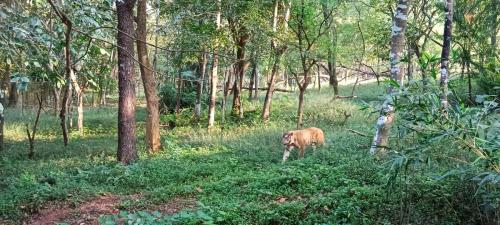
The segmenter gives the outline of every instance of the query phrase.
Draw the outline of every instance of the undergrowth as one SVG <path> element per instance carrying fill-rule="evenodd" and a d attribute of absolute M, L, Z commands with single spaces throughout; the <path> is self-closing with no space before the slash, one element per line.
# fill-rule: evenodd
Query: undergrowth
<path fill-rule="evenodd" d="M 57 120 L 49 111 L 45 113 L 40 123 L 40 134 L 37 138 L 35 160 L 27 160 L 27 141 L 24 134 L 25 124 L 33 113 L 28 110 L 21 116 L 17 110 L 6 109 L 6 149 L 0 153 L 0 217 L 17 223 L 39 210 L 43 204 L 53 201 L 68 201 L 76 204 L 103 193 L 122 195 L 141 193 L 144 197 L 139 203 L 122 203 L 120 214 L 103 216 L 100 221 L 104 224 L 114 224 L 115 219 L 121 218 L 136 224 L 379 224 L 468 224 L 462 213 L 474 215 L 474 207 L 455 207 L 462 199 L 474 197 L 460 179 L 451 177 L 441 181 L 425 173 L 416 173 L 399 179 L 407 184 L 398 189 L 390 186 L 391 177 L 389 159 L 378 160 L 368 155 L 376 115 L 360 110 L 366 103 L 376 106 L 385 88 L 374 84 L 363 84 L 357 91 L 358 99 L 334 100 L 330 90 L 310 90 L 306 94 L 305 126 L 315 126 L 324 129 L 327 141 L 315 157 L 307 150 L 305 159 L 299 159 L 295 151 L 287 163 L 281 164 L 282 146 L 280 142 L 282 132 L 294 129 L 297 100 L 295 95 L 277 94 L 273 102 L 271 121 L 267 123 L 260 122 L 261 101 L 243 101 L 246 112 L 244 119 L 231 118 L 228 112 L 223 124 L 218 113 L 218 126 L 209 132 L 204 128 L 206 121 L 196 124 L 192 123 L 192 112 L 185 110 L 177 117 L 166 116 L 166 120 L 175 120 L 176 128 L 162 130 L 163 151 L 156 155 L 145 154 L 143 135 L 144 122 L 138 122 L 138 146 L 141 158 L 136 164 L 124 166 L 115 162 L 116 144 L 116 107 L 87 109 L 85 113 L 85 132 L 83 137 L 72 131 L 69 147 L 63 147 Z M 187 209 L 173 215 L 164 215 L 159 212 L 136 211 L 140 206 L 155 205 L 167 202 L 175 197 L 197 199 L 197 209 Z M 435 174 L 443 173 L 454 165 L 444 161 L 427 168 Z M 141 108 L 137 114 L 138 121 L 144 121 L 145 110 Z M 343 126 L 345 112 L 352 115 Z M 351 87 L 342 87 L 341 92 L 350 93 Z M 440 149 L 441 145 L 433 145 L 433 149 Z"/>

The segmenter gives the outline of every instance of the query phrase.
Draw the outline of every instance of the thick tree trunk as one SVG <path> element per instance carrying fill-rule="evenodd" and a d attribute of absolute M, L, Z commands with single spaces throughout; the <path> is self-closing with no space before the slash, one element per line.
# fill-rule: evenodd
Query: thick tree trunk
<path fill-rule="evenodd" d="M 217 94 L 218 72 L 218 39 L 216 39 L 213 51 L 212 64 L 212 68 L 210 82 L 210 97 L 208 117 L 208 127 L 210 128 L 214 126 L 215 122 L 215 110 Z M 221 0 L 217 0 L 216 26 L 216 31 L 220 30 L 221 18 Z"/>
<path fill-rule="evenodd" d="M 449 103 L 448 102 L 448 91 L 449 69 L 449 58 L 451 45 L 452 33 L 453 6 L 453 0 L 445 0 L 445 22 L 444 29 L 443 44 L 441 56 L 441 72 L 440 70 L 441 76 L 440 81 L 441 95 L 440 99 L 441 101 L 441 105 L 443 108 L 447 108 Z"/>
<path fill-rule="evenodd" d="M 391 75 L 392 79 L 399 83 L 400 86 L 402 86 L 404 72 L 400 65 L 400 61 L 403 56 L 405 36 L 404 34 L 407 26 L 407 17 L 410 4 L 408 0 L 399 0 L 398 3 L 396 14 L 393 19 L 393 22 L 391 36 L 391 48 L 390 57 Z M 394 112 L 394 108 L 392 105 L 392 98 L 389 94 L 382 107 L 380 116 L 376 124 L 376 130 L 370 150 L 370 152 L 373 156 L 380 148 L 385 148 L 388 146 L 389 132 L 395 118 Z M 390 86 L 387 91 L 390 95 L 394 91 L 392 86 Z"/>
<path fill-rule="evenodd" d="M 203 92 L 203 88 L 205 77 L 207 61 L 208 61 L 207 55 L 204 50 L 200 58 L 198 71 L 199 73 L 198 79 L 196 83 L 197 87 L 196 88 L 196 92 L 195 113 L 195 118 L 196 122 L 200 122 L 201 112 L 201 99 Z"/>
<path fill-rule="evenodd" d="M 134 31 L 133 11 L 136 0 L 122 0 L 116 2 L 116 8 L 118 23 L 117 43 L 118 47 L 118 79 L 119 91 L 118 126 L 118 141 L 117 160 L 125 164 L 133 163 L 138 157 L 136 149 L 135 113 L 135 106 L 136 102 L 135 93 L 135 77 L 133 56 L 134 54 L 134 39 L 133 41 Z"/>
<path fill-rule="evenodd" d="M 160 132 L 159 98 L 157 94 L 155 78 L 151 69 L 146 42 L 147 40 L 147 30 L 146 26 L 147 18 L 147 0 L 138 0 L 137 9 L 137 26 L 136 31 L 137 39 L 136 41 L 138 56 L 140 64 L 140 69 L 147 105 L 147 111 L 145 135 L 147 148 L 151 153 L 157 152 L 161 149 Z"/>

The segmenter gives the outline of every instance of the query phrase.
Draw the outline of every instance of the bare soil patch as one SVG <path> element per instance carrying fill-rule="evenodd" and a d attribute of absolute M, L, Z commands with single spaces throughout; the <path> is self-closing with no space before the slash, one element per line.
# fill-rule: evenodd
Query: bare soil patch
<path fill-rule="evenodd" d="M 99 196 L 84 202 L 75 206 L 67 202 L 52 202 L 45 204 L 37 213 L 21 223 L 24 225 L 52 225 L 62 223 L 81 225 L 99 225 L 99 217 L 103 215 L 110 215 L 119 213 L 121 208 L 120 203 L 124 200 L 139 200 L 143 196 L 140 194 L 126 196 L 108 195 Z M 184 209 L 193 209 L 196 205 L 195 199 L 187 198 L 177 197 L 164 204 L 154 205 L 146 207 L 147 208 L 141 207 L 135 208 L 131 205 L 133 211 L 141 210 L 148 211 L 158 211 L 165 215 L 172 215 Z"/>

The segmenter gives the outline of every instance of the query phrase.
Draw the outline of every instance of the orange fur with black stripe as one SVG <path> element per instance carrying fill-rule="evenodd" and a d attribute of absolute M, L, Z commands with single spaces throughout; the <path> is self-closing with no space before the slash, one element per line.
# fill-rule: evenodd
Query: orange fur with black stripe
<path fill-rule="evenodd" d="M 321 129 L 314 127 L 301 130 L 296 130 L 290 131 L 284 134 L 282 138 L 282 143 L 285 147 L 283 158 L 283 162 L 286 161 L 289 156 L 291 150 L 296 146 L 299 150 L 299 157 L 303 157 L 305 152 L 305 148 L 310 145 L 313 147 L 314 153 L 317 145 L 323 145 L 325 141 L 323 132 Z"/>

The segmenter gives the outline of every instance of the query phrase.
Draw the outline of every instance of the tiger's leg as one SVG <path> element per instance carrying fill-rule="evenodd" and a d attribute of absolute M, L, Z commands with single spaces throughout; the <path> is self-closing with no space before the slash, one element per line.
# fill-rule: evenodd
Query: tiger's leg
<path fill-rule="evenodd" d="M 299 154 L 302 159 L 304 156 L 305 151 L 305 147 L 301 147 L 300 150 L 300 154 Z"/>
<path fill-rule="evenodd" d="M 316 143 L 313 143 L 312 145 L 313 151 L 313 155 L 316 156 L 316 145 L 317 147 Z"/>
<path fill-rule="evenodd" d="M 287 160 L 290 155 L 290 152 L 293 148 L 293 146 L 289 147 L 286 147 L 283 155 L 282 162 L 283 163 Z"/>

